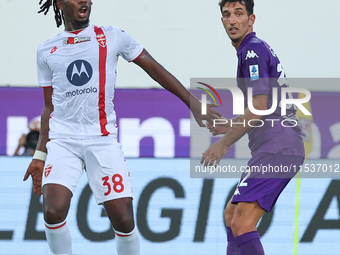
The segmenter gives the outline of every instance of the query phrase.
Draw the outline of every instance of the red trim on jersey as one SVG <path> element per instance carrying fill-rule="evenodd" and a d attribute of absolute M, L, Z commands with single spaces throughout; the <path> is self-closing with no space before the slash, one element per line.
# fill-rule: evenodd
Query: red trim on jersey
<path fill-rule="evenodd" d="M 144 48 L 143 50 L 136 58 L 129 62 L 134 62 L 136 60 L 142 55 L 145 50 Z"/>
<path fill-rule="evenodd" d="M 70 33 L 76 34 L 76 35 L 80 33 L 80 32 L 84 30 L 85 29 L 81 29 L 81 30 L 74 31 L 70 31 Z"/>
<path fill-rule="evenodd" d="M 66 225 L 66 220 L 64 223 L 59 226 L 55 227 L 50 227 L 45 224 L 46 228 L 53 230 L 58 229 Z"/>
<path fill-rule="evenodd" d="M 106 70 L 107 50 L 107 46 L 103 47 L 104 46 L 99 45 L 99 103 L 98 101 L 99 108 L 99 112 L 100 124 L 102 136 L 106 136 L 110 133 L 106 130 L 107 118 L 105 110 L 105 94 L 106 74 Z M 102 29 L 98 27 L 95 27 L 94 30 L 97 36 L 100 35 L 104 35 L 104 38 L 105 37 L 104 33 Z"/>

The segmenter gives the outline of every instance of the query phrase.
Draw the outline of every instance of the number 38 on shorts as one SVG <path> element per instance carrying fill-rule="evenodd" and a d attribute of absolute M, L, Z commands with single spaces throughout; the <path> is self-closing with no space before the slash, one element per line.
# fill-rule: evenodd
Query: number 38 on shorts
<path fill-rule="evenodd" d="M 109 176 L 106 176 L 102 178 L 103 183 L 104 184 L 102 185 L 107 187 L 107 192 L 103 194 L 106 196 L 107 196 L 112 192 L 112 188 L 116 193 L 120 193 L 124 191 L 123 178 L 120 174 L 116 174 L 111 177 L 111 180 Z"/>

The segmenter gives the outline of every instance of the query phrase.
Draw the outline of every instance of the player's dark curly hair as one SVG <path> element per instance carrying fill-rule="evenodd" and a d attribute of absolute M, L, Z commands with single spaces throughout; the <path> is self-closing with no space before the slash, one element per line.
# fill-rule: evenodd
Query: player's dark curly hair
<path fill-rule="evenodd" d="M 57 6 L 57 0 L 46 0 L 45 3 L 42 4 L 43 0 L 40 0 L 39 5 L 41 5 L 40 7 L 40 11 L 37 13 L 41 13 L 43 12 L 45 16 L 47 14 L 52 4 L 53 6 L 53 7 L 55 15 L 55 19 L 57 27 L 61 26 L 63 19 L 63 15 L 62 13 Z"/>
<path fill-rule="evenodd" d="M 219 4 L 221 12 L 222 12 L 222 10 L 223 6 L 227 3 L 232 3 L 239 2 L 241 4 L 246 6 L 246 11 L 247 9 L 248 16 L 253 14 L 254 12 L 254 0 L 221 0 Z"/>

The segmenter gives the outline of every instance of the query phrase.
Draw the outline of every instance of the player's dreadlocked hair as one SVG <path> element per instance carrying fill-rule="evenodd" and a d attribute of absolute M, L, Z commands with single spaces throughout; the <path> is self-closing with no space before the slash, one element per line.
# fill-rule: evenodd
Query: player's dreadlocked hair
<path fill-rule="evenodd" d="M 39 5 L 41 5 L 40 7 L 40 11 L 38 13 L 44 12 L 44 14 L 45 16 L 48 12 L 51 5 L 53 5 L 53 7 L 55 15 L 55 19 L 57 27 L 59 27 L 62 23 L 63 18 L 62 16 L 62 12 L 58 9 L 57 4 L 56 5 L 57 0 L 46 0 L 44 4 L 42 4 L 43 0 L 40 0 Z"/>

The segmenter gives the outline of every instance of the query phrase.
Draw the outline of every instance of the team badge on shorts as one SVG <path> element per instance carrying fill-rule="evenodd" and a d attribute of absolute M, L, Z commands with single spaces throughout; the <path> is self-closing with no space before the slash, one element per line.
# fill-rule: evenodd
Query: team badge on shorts
<path fill-rule="evenodd" d="M 52 169 L 52 164 L 51 166 L 50 164 L 46 166 L 44 170 L 44 175 L 46 179 L 49 175 Z"/>
<path fill-rule="evenodd" d="M 240 190 L 239 192 L 239 187 L 237 186 L 234 192 L 234 196 L 237 195 L 241 195 Z"/>

